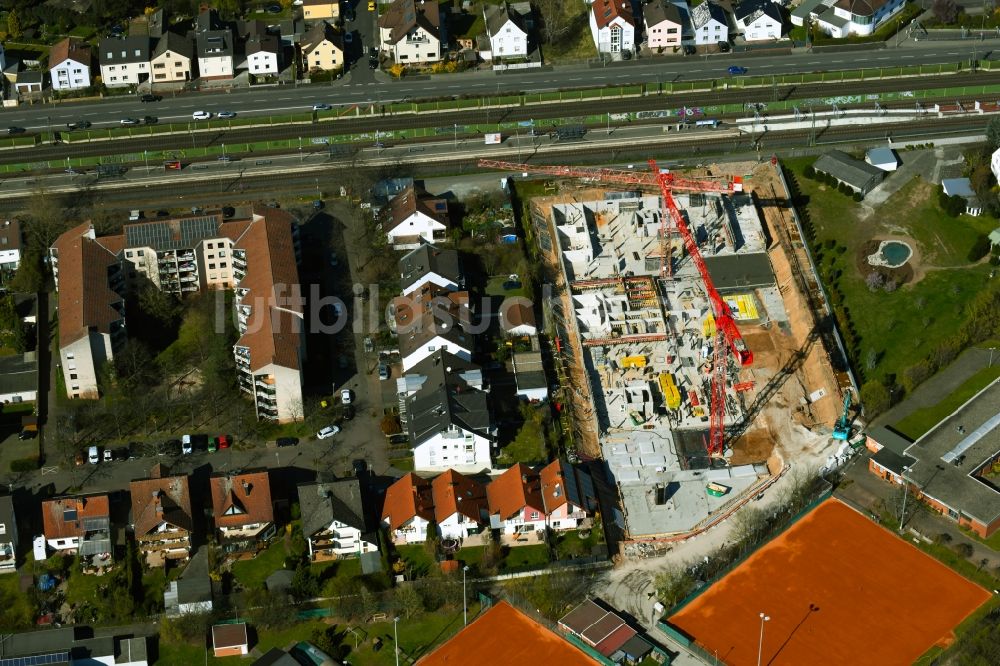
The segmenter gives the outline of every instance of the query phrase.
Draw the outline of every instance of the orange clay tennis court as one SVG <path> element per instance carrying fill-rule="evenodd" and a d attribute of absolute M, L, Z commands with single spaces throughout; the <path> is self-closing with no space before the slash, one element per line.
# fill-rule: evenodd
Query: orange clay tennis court
<path fill-rule="evenodd" d="M 935 644 L 951 643 L 953 628 L 989 598 L 990 594 L 836 499 L 825 501 L 775 540 L 771 541 L 668 621 L 713 654 L 717 652 L 719 662 L 733 666 L 756 665 L 762 611 L 771 618 L 765 625 L 761 664 L 772 666 L 815 664 L 910 664 Z"/>

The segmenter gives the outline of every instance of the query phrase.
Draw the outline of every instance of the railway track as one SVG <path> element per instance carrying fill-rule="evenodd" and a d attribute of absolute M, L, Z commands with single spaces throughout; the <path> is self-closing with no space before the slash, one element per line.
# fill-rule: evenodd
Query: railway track
<path fill-rule="evenodd" d="M 924 137 L 930 143 L 936 137 L 984 131 L 984 120 L 980 115 L 967 114 L 952 118 L 920 120 L 901 124 L 816 128 L 814 147 L 806 147 L 813 130 L 797 130 L 764 134 L 758 150 L 750 136 L 717 138 L 704 134 L 692 139 L 684 139 L 679 135 L 665 135 L 657 141 L 649 140 L 623 144 L 621 148 L 611 150 L 606 146 L 587 146 L 586 141 L 554 146 L 525 160 L 546 163 L 580 164 L 642 162 L 652 155 L 663 161 L 690 166 L 719 157 L 739 155 L 804 154 L 819 152 L 829 146 L 885 140 L 886 134 L 891 133 L 895 142 Z M 336 158 L 292 172 L 242 175 L 206 173 L 195 179 L 185 179 L 173 184 L 146 185 L 139 181 L 119 181 L 103 188 L 92 183 L 82 185 L 73 191 L 100 198 L 105 205 L 114 208 L 143 208 L 176 207 L 181 200 L 186 205 L 220 205 L 228 202 L 285 198 L 292 195 L 314 196 L 319 179 L 333 180 L 337 174 L 363 166 L 392 168 L 407 163 L 395 157 L 357 161 Z M 423 177 L 478 172 L 477 162 L 480 155 L 415 155 L 408 161 L 417 165 Z M 0 213 L 11 214 L 29 209 L 33 195 L 8 195 L 0 199 Z"/>
<path fill-rule="evenodd" d="M 595 100 L 423 114 L 369 115 L 313 123 L 211 131 L 65 144 L 41 145 L 26 149 L 0 151 L 0 164 L 18 164 L 30 160 L 36 162 L 74 158 L 211 147 L 223 144 L 234 146 L 260 141 L 263 135 L 272 140 L 319 137 L 391 130 L 397 132 L 428 127 L 452 128 L 456 126 L 511 122 L 582 118 L 607 112 L 610 106 L 621 109 L 621 100 Z M 691 108 L 725 104 L 764 104 L 776 100 L 800 99 L 805 101 L 834 95 L 847 87 L 850 95 L 884 92 L 970 86 L 1000 83 L 1000 72 L 977 72 L 973 73 L 832 83 L 795 85 L 698 93 L 663 93 L 628 99 L 628 111 L 647 111 L 683 107 Z M 471 135 L 458 131 L 459 138 Z M 648 123 L 663 122 L 651 119 Z M 428 136 L 427 141 L 437 140 Z"/>

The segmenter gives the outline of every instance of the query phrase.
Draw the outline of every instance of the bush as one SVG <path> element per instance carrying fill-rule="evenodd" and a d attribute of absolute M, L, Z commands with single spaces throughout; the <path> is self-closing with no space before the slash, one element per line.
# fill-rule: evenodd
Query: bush
<path fill-rule="evenodd" d="M 954 550 L 960 557 L 967 558 L 971 557 L 974 551 L 972 545 L 966 542 L 962 542 L 954 545 Z"/>
<path fill-rule="evenodd" d="M 36 470 L 38 467 L 38 462 L 36 458 L 25 458 L 14 460 L 10 463 L 11 472 L 17 473 L 30 472 Z"/>
<path fill-rule="evenodd" d="M 855 202 L 859 202 L 863 200 L 863 195 L 859 192 L 855 192 L 852 197 Z"/>
<path fill-rule="evenodd" d="M 967 256 L 968 260 L 973 263 L 977 262 L 987 255 L 990 251 L 991 245 L 989 238 L 985 235 L 980 234 L 977 238 Z"/>
<path fill-rule="evenodd" d="M 803 175 L 807 178 L 813 179 L 816 175 L 815 169 L 810 165 L 805 167 L 803 171 Z"/>

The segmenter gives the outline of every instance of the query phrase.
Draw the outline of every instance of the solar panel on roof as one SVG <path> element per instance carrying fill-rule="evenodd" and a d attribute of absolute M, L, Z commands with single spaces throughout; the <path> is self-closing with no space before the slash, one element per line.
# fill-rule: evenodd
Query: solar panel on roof
<path fill-rule="evenodd" d="M 0 658 L 0 666 L 39 666 L 51 664 L 69 663 L 69 651 L 49 654 L 25 657 Z"/>

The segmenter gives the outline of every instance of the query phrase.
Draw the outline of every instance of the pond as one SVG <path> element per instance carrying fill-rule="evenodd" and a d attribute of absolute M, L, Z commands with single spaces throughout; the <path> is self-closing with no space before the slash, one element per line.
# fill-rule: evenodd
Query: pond
<path fill-rule="evenodd" d="M 900 241 L 881 241 L 876 252 L 868 256 L 868 263 L 873 266 L 881 266 L 891 268 L 897 268 L 904 265 L 910 258 L 913 253 L 912 248 L 907 243 Z"/>

